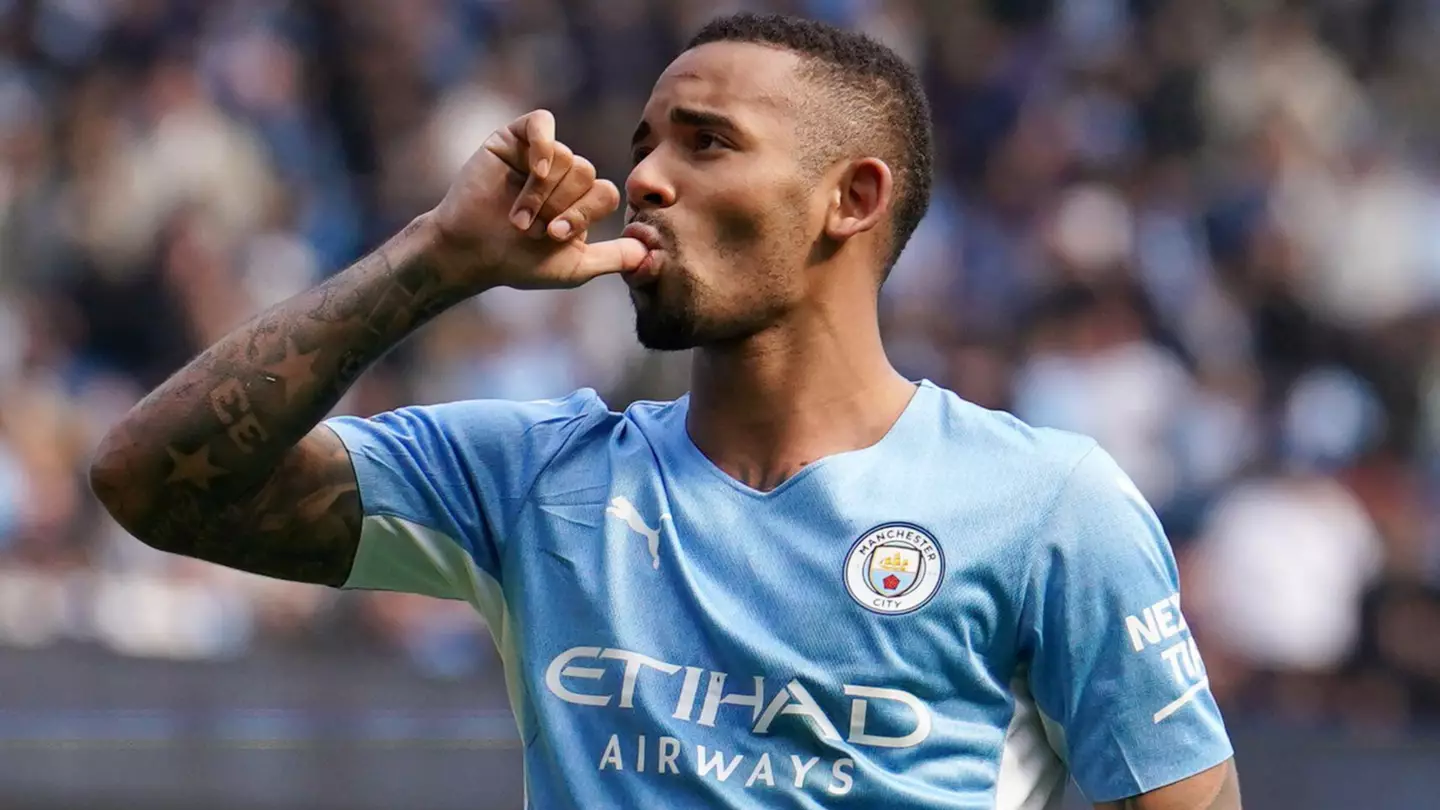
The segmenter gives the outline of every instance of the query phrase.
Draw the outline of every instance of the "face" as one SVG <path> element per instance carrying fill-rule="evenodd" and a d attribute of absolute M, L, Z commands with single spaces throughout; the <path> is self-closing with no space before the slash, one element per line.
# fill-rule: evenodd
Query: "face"
<path fill-rule="evenodd" d="M 658 79 L 633 139 L 634 166 L 626 185 L 631 235 L 653 244 L 648 266 L 630 276 L 638 339 L 649 349 L 676 350 L 741 341 L 778 322 L 803 299 L 806 262 L 822 228 L 824 210 L 816 184 L 799 163 L 793 99 L 800 88 L 795 72 L 799 58 L 785 51 L 751 44 L 709 43 L 681 54 Z"/>

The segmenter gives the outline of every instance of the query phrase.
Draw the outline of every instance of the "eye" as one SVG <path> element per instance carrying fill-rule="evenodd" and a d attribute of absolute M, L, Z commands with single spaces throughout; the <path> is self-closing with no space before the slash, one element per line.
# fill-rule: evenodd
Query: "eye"
<path fill-rule="evenodd" d="M 652 150 L 646 147 L 642 147 L 634 150 L 632 154 L 632 166 L 638 166 Z"/>
<path fill-rule="evenodd" d="M 707 151 L 712 148 L 717 147 L 723 147 L 724 143 L 720 138 L 713 133 L 704 130 L 697 132 L 695 139 L 695 147 L 696 151 Z"/>

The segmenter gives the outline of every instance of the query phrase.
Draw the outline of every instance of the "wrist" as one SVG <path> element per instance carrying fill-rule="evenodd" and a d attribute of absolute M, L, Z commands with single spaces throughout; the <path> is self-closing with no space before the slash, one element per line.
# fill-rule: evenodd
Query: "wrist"
<path fill-rule="evenodd" d="M 414 250 L 418 258 L 435 265 L 448 286 L 452 285 L 467 295 L 474 295 L 499 285 L 489 279 L 494 274 L 487 270 L 488 265 L 482 251 L 474 245 L 464 244 L 446 234 L 432 210 L 417 216 L 401 234 L 407 236 L 407 247 Z"/>

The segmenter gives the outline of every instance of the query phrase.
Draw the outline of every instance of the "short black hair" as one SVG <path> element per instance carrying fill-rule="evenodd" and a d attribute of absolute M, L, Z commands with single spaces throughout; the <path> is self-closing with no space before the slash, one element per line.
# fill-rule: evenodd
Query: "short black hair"
<path fill-rule="evenodd" d="M 888 274 L 929 207 L 934 157 L 932 126 L 929 104 L 917 72 L 893 50 L 866 35 L 815 21 L 786 15 L 743 12 L 710 20 L 688 43 L 687 49 L 722 41 L 768 45 L 796 53 L 805 61 L 804 74 L 832 95 L 822 101 L 828 107 L 846 112 L 845 119 L 855 124 L 845 131 L 814 133 L 805 141 L 830 147 L 825 153 L 808 156 L 827 165 L 845 152 L 879 157 L 890 166 L 895 179 L 896 199 L 892 214 L 892 239 L 881 280 Z"/>

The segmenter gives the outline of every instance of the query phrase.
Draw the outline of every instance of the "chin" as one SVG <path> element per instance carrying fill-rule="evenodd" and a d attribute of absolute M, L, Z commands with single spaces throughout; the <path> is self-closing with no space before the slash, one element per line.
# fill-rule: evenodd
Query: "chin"
<path fill-rule="evenodd" d="M 688 311 L 670 311 L 642 308 L 637 301 L 636 332 L 638 341 L 647 349 L 658 351 L 682 351 L 709 346 L 733 345 L 756 335 L 765 328 L 765 323 L 758 320 L 741 320 L 733 322 L 704 321 Z"/>
<path fill-rule="evenodd" d="M 771 321 L 770 314 L 763 306 L 738 315 L 704 305 L 710 297 L 696 294 L 681 278 L 671 276 L 653 285 L 632 291 L 632 302 L 635 308 L 635 329 L 638 342 L 647 349 L 655 351 L 684 351 L 697 348 L 731 343 L 745 339 L 762 330 Z"/>
<path fill-rule="evenodd" d="M 704 342 L 694 308 L 672 284 L 668 290 L 662 279 L 655 284 L 632 291 L 632 300 L 635 310 L 635 331 L 638 342 L 647 349 L 657 351 L 682 351 L 694 348 Z"/>
<path fill-rule="evenodd" d="M 636 336 L 641 345 L 647 349 L 657 351 L 682 351 L 695 348 L 704 342 L 691 321 L 682 318 L 666 317 L 662 314 L 637 312 L 636 323 Z"/>

